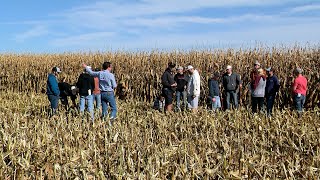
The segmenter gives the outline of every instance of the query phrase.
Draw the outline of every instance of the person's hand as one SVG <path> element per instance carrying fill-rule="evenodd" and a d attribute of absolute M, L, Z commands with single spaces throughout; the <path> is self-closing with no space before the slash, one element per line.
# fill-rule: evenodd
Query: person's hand
<path fill-rule="evenodd" d="M 216 102 L 216 98 L 212 98 L 212 102 Z"/>
<path fill-rule="evenodd" d="M 193 95 L 192 98 L 193 99 L 197 96 Z"/>
<path fill-rule="evenodd" d="M 177 83 L 175 83 L 170 86 L 173 87 L 177 86 Z"/>

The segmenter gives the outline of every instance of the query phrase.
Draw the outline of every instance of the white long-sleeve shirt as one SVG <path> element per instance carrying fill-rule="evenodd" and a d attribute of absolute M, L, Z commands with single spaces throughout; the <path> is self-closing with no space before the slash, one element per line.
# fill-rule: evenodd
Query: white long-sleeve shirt
<path fill-rule="evenodd" d="M 200 94 L 200 83 L 201 81 L 199 73 L 197 70 L 194 70 L 193 74 L 190 76 L 187 87 L 187 94 L 190 96 L 199 96 Z"/>

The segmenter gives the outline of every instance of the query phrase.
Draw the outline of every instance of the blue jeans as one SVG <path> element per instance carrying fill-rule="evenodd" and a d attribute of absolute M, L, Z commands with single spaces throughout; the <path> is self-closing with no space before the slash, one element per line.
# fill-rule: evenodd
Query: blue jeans
<path fill-rule="evenodd" d="M 96 101 L 96 109 L 100 109 L 101 105 L 101 94 L 94 94 L 93 96 L 94 98 L 95 103 Z"/>
<path fill-rule="evenodd" d="M 94 120 L 94 113 L 93 108 L 94 110 L 93 101 L 93 96 L 91 95 L 87 95 L 89 96 L 80 96 L 80 113 L 83 113 L 85 109 L 85 105 L 87 101 L 87 107 L 89 112 L 90 112 L 92 120 L 93 118 Z"/>
<path fill-rule="evenodd" d="M 237 92 L 235 91 L 226 91 L 226 107 L 227 105 L 226 109 L 230 109 L 230 98 L 232 97 L 234 104 L 234 105 L 237 110 L 238 106 L 238 101 Z"/>
<path fill-rule="evenodd" d="M 176 91 L 176 95 L 177 107 L 178 109 L 182 109 L 179 107 L 181 106 L 181 96 L 182 98 L 183 107 L 181 108 L 184 110 L 186 109 L 187 105 L 187 93 L 185 91 L 179 92 L 181 91 Z"/>
<path fill-rule="evenodd" d="M 302 113 L 304 104 L 305 102 L 306 97 L 303 95 L 302 94 L 299 98 L 298 95 L 295 95 L 294 97 L 294 101 L 296 109 L 298 112 L 298 113 Z"/>
<path fill-rule="evenodd" d="M 48 99 L 50 102 L 51 112 L 52 116 L 54 113 L 55 115 L 58 108 L 59 98 L 61 97 L 53 95 L 48 95 Z"/>
<path fill-rule="evenodd" d="M 109 104 L 111 108 L 111 112 L 110 117 L 112 119 L 116 118 L 117 110 L 116 102 L 114 94 L 114 92 L 101 92 L 102 111 L 102 117 L 105 117 L 108 113 L 108 104 Z"/>
<path fill-rule="evenodd" d="M 270 115 L 272 114 L 272 110 L 274 105 L 275 99 L 275 95 L 269 95 L 269 97 L 268 95 L 266 99 L 267 101 L 267 114 Z"/>
<path fill-rule="evenodd" d="M 221 108 L 221 101 L 219 96 L 215 96 L 213 97 L 217 100 L 214 102 L 213 103 L 211 99 L 212 109 L 213 110 L 215 110 Z"/>

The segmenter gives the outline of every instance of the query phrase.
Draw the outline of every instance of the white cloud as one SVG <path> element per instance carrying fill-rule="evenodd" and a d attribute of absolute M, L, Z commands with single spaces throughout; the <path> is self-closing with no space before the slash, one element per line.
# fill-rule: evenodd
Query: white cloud
<path fill-rule="evenodd" d="M 23 33 L 19 34 L 15 36 L 15 40 L 19 42 L 24 42 L 25 40 L 37 37 L 43 36 L 49 34 L 49 30 L 44 26 L 39 25 L 37 26 L 36 26 L 29 30 Z"/>
<path fill-rule="evenodd" d="M 309 5 L 299 6 L 291 9 L 290 12 L 295 13 L 301 12 L 312 11 L 320 10 L 320 4 L 316 4 L 318 5 Z"/>

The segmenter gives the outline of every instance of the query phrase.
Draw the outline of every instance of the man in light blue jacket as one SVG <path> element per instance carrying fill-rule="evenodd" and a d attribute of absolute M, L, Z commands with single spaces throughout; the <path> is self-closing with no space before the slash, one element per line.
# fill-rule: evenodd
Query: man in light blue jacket
<path fill-rule="evenodd" d="M 53 66 L 52 71 L 48 76 L 47 85 L 47 91 L 46 93 L 50 102 L 51 109 L 50 116 L 55 115 L 58 107 L 59 99 L 60 95 L 60 91 L 59 89 L 57 77 L 58 77 L 59 73 L 61 73 L 61 72 L 60 68 L 56 67 L 54 67 Z"/>
<path fill-rule="evenodd" d="M 110 105 L 111 109 L 110 119 L 111 123 L 115 120 L 117 112 L 117 107 L 114 93 L 114 89 L 118 86 L 117 85 L 114 75 L 111 73 L 112 67 L 112 63 L 110 62 L 104 62 L 102 66 L 103 70 L 98 72 L 95 72 L 90 69 L 86 64 L 83 64 L 83 66 L 89 74 L 95 77 L 99 77 L 99 87 L 101 91 L 102 114 L 102 118 L 104 118 L 108 113 L 108 104 Z"/>

